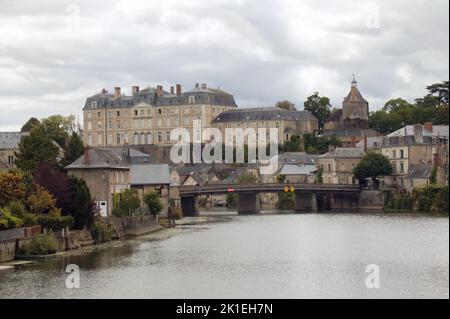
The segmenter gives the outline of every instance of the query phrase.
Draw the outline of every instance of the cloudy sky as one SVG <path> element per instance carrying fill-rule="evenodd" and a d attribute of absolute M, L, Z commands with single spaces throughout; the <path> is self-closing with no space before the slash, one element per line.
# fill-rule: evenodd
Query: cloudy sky
<path fill-rule="evenodd" d="M 184 89 L 192 88 L 197 81 L 233 93 L 240 107 L 273 105 L 280 99 L 290 99 L 301 109 L 305 98 L 316 91 L 331 98 L 333 106 L 340 106 L 343 97 L 348 92 L 352 74 L 356 74 L 360 89 L 370 104 L 371 110 L 380 108 L 387 99 L 400 96 L 410 100 L 425 94 L 425 85 L 449 79 L 449 0 L 382 0 L 376 1 L 326 0 L 232 0 L 136 1 L 128 0 L 106 1 L 41 1 L 0 0 L 0 130 L 17 130 L 31 115 L 40 118 L 53 114 L 79 114 L 86 97 L 106 88 L 112 91 L 114 86 L 121 86 L 127 94 L 135 84 L 142 86 L 162 84 L 166 87 L 180 82 Z"/>

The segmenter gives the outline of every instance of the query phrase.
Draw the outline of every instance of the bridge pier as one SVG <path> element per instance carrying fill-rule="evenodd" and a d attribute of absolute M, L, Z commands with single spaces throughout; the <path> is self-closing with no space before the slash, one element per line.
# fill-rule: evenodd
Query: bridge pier
<path fill-rule="evenodd" d="M 199 209 L 198 196 L 194 195 L 190 196 L 185 196 L 181 197 L 181 206 L 183 214 L 183 216 L 198 216 L 199 214 Z"/>
<path fill-rule="evenodd" d="M 303 212 L 307 211 L 312 212 L 317 212 L 318 210 L 317 198 L 316 193 L 296 193 L 295 196 L 295 211 L 298 212 Z"/>
<path fill-rule="evenodd" d="M 258 194 L 255 192 L 251 192 L 253 193 L 239 193 L 238 196 L 238 214 L 246 215 L 253 214 L 259 214 L 260 212 L 260 202 Z"/>
<path fill-rule="evenodd" d="M 358 196 L 354 196 L 353 194 L 340 194 L 336 193 L 330 195 L 330 209 L 333 210 L 341 210 L 354 209 L 358 209 L 359 205 L 358 204 Z"/>

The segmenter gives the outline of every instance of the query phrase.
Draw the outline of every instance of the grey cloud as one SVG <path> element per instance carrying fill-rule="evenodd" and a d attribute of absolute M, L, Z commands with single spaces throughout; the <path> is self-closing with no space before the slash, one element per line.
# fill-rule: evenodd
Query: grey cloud
<path fill-rule="evenodd" d="M 449 5 L 447 0 L 423 1 L 419 0 L 337 1 L 242 0 L 194 1 L 91 1 L 85 0 L 66 2 L 45 0 L 37 2 L 2 0 L 0 4 L 0 108 L 9 110 L 0 119 L 0 130 L 17 129 L 31 116 L 43 117 L 54 113 L 79 114 L 86 97 L 104 88 L 111 89 L 119 84 L 127 93 L 133 84 L 148 85 L 181 83 L 185 89 L 191 87 L 197 82 L 204 82 L 233 93 L 240 107 L 272 105 L 282 99 L 290 99 L 300 106 L 307 96 L 317 91 L 330 97 L 334 106 L 339 106 L 348 90 L 352 72 L 356 74 L 362 92 L 371 104 L 371 109 L 379 108 L 388 99 L 400 96 L 411 100 L 424 94 L 424 86 L 434 82 L 448 79 L 449 62 L 448 53 Z"/>

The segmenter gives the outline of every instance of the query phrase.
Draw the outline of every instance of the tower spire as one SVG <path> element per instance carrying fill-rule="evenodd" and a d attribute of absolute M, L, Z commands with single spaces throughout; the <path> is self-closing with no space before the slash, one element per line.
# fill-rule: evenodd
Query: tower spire
<path fill-rule="evenodd" d="M 356 88 L 357 86 L 357 80 L 356 82 L 355 74 L 352 74 L 352 79 L 353 77 L 351 84 L 351 86 Z"/>

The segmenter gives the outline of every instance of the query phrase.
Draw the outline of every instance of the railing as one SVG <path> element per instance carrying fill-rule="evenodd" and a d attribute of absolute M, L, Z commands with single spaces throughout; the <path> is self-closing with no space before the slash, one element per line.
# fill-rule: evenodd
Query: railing
<path fill-rule="evenodd" d="M 286 186 L 290 187 L 293 186 L 297 190 L 318 191 L 316 190 L 331 191 L 360 191 L 360 185 L 348 184 L 317 184 L 273 183 L 261 183 L 259 184 L 232 184 L 228 185 L 220 184 L 211 184 L 199 186 L 183 186 L 180 190 L 180 194 L 205 193 L 224 192 L 222 193 L 237 191 L 255 191 L 259 192 L 268 191 L 282 191 Z"/>

